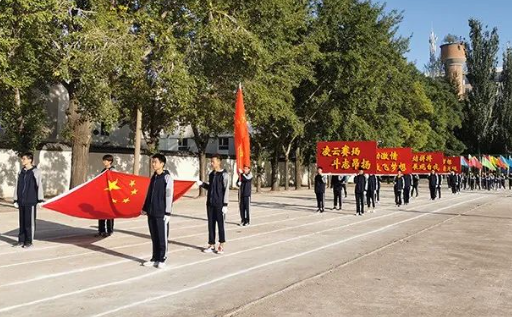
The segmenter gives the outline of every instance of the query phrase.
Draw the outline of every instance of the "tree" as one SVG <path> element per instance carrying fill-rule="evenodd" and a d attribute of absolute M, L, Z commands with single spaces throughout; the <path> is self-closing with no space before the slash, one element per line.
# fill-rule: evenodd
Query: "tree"
<path fill-rule="evenodd" d="M 497 54 L 499 47 L 499 39 L 496 27 L 492 31 L 484 30 L 481 22 L 474 19 L 469 19 L 470 33 L 470 42 L 465 43 L 466 49 L 468 75 L 467 76 L 471 89 L 467 95 L 467 100 L 464 109 L 465 116 L 460 136 L 464 141 L 470 152 L 477 153 L 485 152 L 489 150 L 489 145 L 492 144 L 493 118 L 496 110 L 497 83 L 495 83 L 497 62 Z"/>
<path fill-rule="evenodd" d="M 512 48 L 507 48 L 503 55 L 503 69 L 500 77 L 499 88 L 499 94 L 498 96 L 496 110 L 494 111 L 493 122 L 495 122 L 495 127 L 493 135 L 493 142 L 491 151 L 494 153 L 508 153 L 512 152 Z"/>
<path fill-rule="evenodd" d="M 102 122 L 109 128 L 119 121 L 119 104 L 113 101 L 113 83 L 127 65 L 123 66 L 124 54 L 130 51 L 129 45 L 135 39 L 133 34 L 128 31 L 131 25 L 119 18 L 118 6 L 115 2 L 107 3 L 102 1 L 86 0 L 84 1 L 69 1 L 67 10 L 58 15 L 55 31 L 53 38 L 54 48 L 52 52 L 54 60 L 57 65 L 53 74 L 58 83 L 65 87 L 69 95 L 69 106 L 66 112 L 68 120 L 66 130 L 64 134 L 71 144 L 72 150 L 71 175 L 71 188 L 85 182 L 88 163 L 88 154 L 91 143 L 91 131 L 93 123 Z"/>
<path fill-rule="evenodd" d="M 192 80 L 188 74 L 183 55 L 177 48 L 177 41 L 174 35 L 172 13 L 175 8 L 166 2 L 141 1 L 121 3 L 124 11 L 123 17 L 132 23 L 131 29 L 135 37 L 124 63 L 130 66 L 125 68 L 117 81 L 115 95 L 127 111 L 124 112 L 127 122 L 134 123 L 137 110 L 142 111 L 142 130 L 150 155 L 158 152 L 158 142 L 162 132 L 171 132 L 177 129 L 180 117 L 183 113 L 184 108 L 190 106 L 190 102 L 195 91 Z M 134 124 L 130 124 L 134 132 Z"/>
<path fill-rule="evenodd" d="M 54 12 L 59 10 L 59 2 L 54 0 L 26 1 L 9 0 L 0 2 L 0 113 L 0 124 L 4 133 L 2 137 L 4 145 L 14 150 L 18 153 L 35 150 L 50 132 L 48 128 L 48 118 L 45 106 L 47 99 L 48 87 L 50 83 L 52 64 L 48 62 L 48 52 L 51 47 L 51 36 L 53 29 L 52 23 Z"/>

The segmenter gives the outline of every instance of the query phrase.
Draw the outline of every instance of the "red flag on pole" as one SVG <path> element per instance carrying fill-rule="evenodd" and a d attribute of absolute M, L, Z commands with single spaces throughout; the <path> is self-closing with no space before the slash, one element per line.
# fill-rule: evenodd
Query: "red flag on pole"
<path fill-rule="evenodd" d="M 42 207 L 60 212 L 67 215 L 82 218 L 97 219 L 131 218 L 139 216 L 143 205 L 149 184 L 151 178 L 112 171 L 108 170 L 89 181 L 75 188 L 70 191 L 56 197 L 43 204 Z M 182 196 L 190 189 L 195 182 L 186 180 L 174 180 L 174 202 Z"/>
<path fill-rule="evenodd" d="M 244 166 L 250 166 L 250 139 L 249 135 L 248 126 L 245 114 L 245 109 L 243 99 L 243 94 L 241 84 L 237 91 L 236 100 L 234 122 L 234 140 L 236 157 L 236 161 L 237 169 L 243 169 Z"/>

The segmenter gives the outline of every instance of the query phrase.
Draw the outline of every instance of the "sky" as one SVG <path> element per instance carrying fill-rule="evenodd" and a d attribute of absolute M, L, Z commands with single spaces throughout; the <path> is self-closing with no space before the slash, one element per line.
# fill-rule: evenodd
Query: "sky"
<path fill-rule="evenodd" d="M 438 38 L 438 46 L 442 44 L 444 37 L 449 33 L 469 39 L 469 33 L 468 18 L 476 18 L 491 29 L 497 26 L 500 39 L 499 63 L 501 66 L 502 52 L 508 42 L 512 43 L 512 0 L 396 0 L 374 0 L 377 2 L 386 4 L 386 12 L 395 9 L 403 13 L 403 20 L 399 27 L 399 34 L 405 37 L 412 36 L 410 40 L 409 51 L 406 56 L 409 61 L 414 63 L 419 70 L 424 71 L 424 66 L 429 60 L 429 37 L 432 27 Z"/>

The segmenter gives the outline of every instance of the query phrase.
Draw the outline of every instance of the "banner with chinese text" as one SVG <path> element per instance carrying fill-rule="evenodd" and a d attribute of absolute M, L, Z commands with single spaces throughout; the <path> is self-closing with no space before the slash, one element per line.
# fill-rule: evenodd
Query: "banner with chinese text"
<path fill-rule="evenodd" d="M 375 174 L 376 170 L 376 161 L 377 145 L 376 141 L 334 141 L 330 142 L 317 142 L 317 166 L 322 166 L 324 173 L 341 174 L 353 174 L 358 173 L 360 166 L 364 169 L 366 173 Z"/>
<path fill-rule="evenodd" d="M 453 170 L 456 174 L 461 172 L 461 159 L 458 155 L 453 157 L 444 157 L 443 173 L 449 173 Z"/>
<path fill-rule="evenodd" d="M 386 175 L 390 175 L 397 174 L 399 169 L 405 174 L 408 174 L 412 172 L 412 161 L 413 153 L 411 148 L 377 148 L 376 165 L 376 174 Z"/>
<path fill-rule="evenodd" d="M 413 154 L 413 159 L 412 173 L 419 174 L 429 174 L 434 169 L 437 173 L 441 173 L 444 165 L 444 154 L 441 152 L 417 152 Z"/>

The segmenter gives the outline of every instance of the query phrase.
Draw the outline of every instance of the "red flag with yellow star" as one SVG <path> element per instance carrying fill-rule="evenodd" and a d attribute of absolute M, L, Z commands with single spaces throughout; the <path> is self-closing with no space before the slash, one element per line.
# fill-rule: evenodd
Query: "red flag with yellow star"
<path fill-rule="evenodd" d="M 131 218 L 139 216 L 143 205 L 149 184 L 150 178 L 108 170 L 89 181 L 79 186 L 74 188 L 68 192 L 54 198 L 43 204 L 42 207 L 53 210 L 72 216 L 82 218 L 97 219 Z M 193 185 L 195 181 L 174 180 L 174 202 L 185 194 Z"/>

